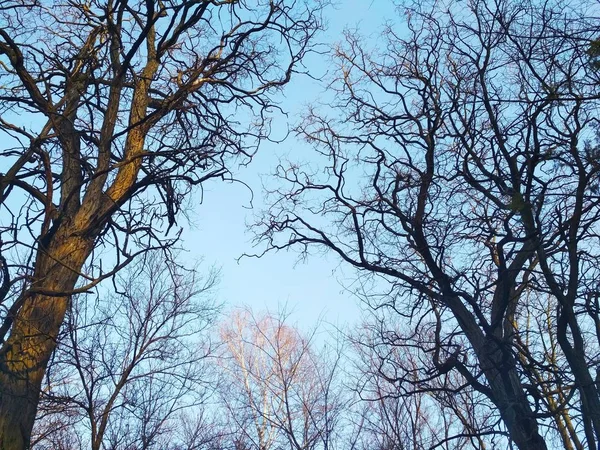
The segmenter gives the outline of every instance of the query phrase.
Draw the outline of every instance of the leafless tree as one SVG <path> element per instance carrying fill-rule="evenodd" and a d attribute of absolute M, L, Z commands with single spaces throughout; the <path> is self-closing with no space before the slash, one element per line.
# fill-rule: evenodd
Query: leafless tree
<path fill-rule="evenodd" d="M 466 384 L 458 372 L 434 365 L 429 353 L 435 338 L 429 323 L 422 320 L 424 326 L 414 330 L 406 326 L 406 322 L 395 320 L 380 310 L 370 312 L 363 325 L 349 337 L 354 356 L 351 373 L 353 381 L 351 385 L 356 397 L 352 416 L 355 430 L 351 433 L 353 448 L 366 450 L 371 449 L 418 450 L 435 448 L 446 449 L 476 449 L 496 448 L 506 446 L 506 442 L 496 436 L 497 417 L 493 412 L 493 406 L 487 398 Z M 415 320 L 423 319 L 417 316 Z"/>
<path fill-rule="evenodd" d="M 259 142 L 270 135 L 270 111 L 277 108 L 272 97 L 296 72 L 304 55 L 312 49 L 312 38 L 319 26 L 320 1 L 302 0 L 215 1 L 211 0 L 106 0 L 43 2 L 36 0 L 6 0 L 0 7 L 0 125 L 3 172 L 0 177 L 0 300 L 2 308 L 0 338 L 0 449 L 23 449 L 28 445 L 43 377 L 72 295 L 87 291 L 122 268 L 144 249 L 168 246 L 178 233 L 164 240 L 192 188 L 212 179 L 232 178 L 230 167 L 249 162 Z"/>
<path fill-rule="evenodd" d="M 193 436 L 188 431 L 194 428 L 196 441 L 206 425 L 208 414 L 202 407 L 211 390 L 210 368 L 207 361 L 213 349 L 206 329 L 217 319 L 217 308 L 210 294 L 216 282 L 216 273 L 211 273 L 203 279 L 196 273 L 167 262 L 156 254 L 147 254 L 146 258 L 131 265 L 117 276 L 116 291 L 103 293 L 96 298 L 80 295 L 74 298 L 43 384 L 42 397 L 34 432 L 33 448 L 56 448 L 58 443 L 71 449 L 169 449 L 184 448 L 179 436 Z M 184 420 L 186 416 L 197 415 L 200 421 Z"/>
<path fill-rule="evenodd" d="M 258 223 L 258 239 L 270 250 L 294 247 L 305 253 L 314 247 L 327 248 L 358 269 L 364 282 L 373 281 L 370 301 L 404 321 L 400 341 L 412 336 L 426 339 L 406 343 L 419 346 L 418 368 L 397 366 L 398 374 L 388 375 L 394 384 L 409 386 L 432 377 L 453 377 L 484 400 L 475 403 L 475 417 L 485 416 L 499 438 L 506 433 L 510 444 L 522 449 L 544 449 L 553 446 L 596 449 L 600 428 L 600 398 L 595 376 L 599 361 L 598 285 L 600 281 L 598 122 L 600 82 L 592 46 L 600 33 L 599 21 L 585 7 L 560 1 L 545 2 L 500 0 L 471 2 L 435 2 L 405 8 L 401 25 L 388 24 L 376 48 L 367 48 L 359 35 L 350 31 L 335 52 L 339 76 L 331 84 L 335 96 L 332 104 L 308 115 L 297 131 L 322 155 L 319 163 L 281 165 L 276 173 L 284 184 L 274 195 L 273 206 Z M 546 304 L 545 323 L 535 321 Z"/>
<path fill-rule="evenodd" d="M 337 428 L 342 406 L 340 387 L 337 383 L 339 352 L 316 352 L 313 348 L 313 335 L 306 337 L 293 327 L 285 324 L 285 314 L 274 316 L 267 314 L 256 318 L 248 309 L 234 312 L 223 324 L 220 333 L 224 348 L 222 363 L 227 382 L 223 384 L 223 403 L 235 427 L 234 433 L 244 449 L 271 450 L 287 448 L 302 450 L 331 449 L 335 448 Z"/>

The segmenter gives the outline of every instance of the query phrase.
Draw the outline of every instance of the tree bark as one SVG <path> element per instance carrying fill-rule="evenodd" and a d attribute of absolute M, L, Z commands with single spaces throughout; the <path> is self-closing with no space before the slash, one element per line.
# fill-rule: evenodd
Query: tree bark
<path fill-rule="evenodd" d="M 113 182 L 106 192 L 96 191 L 95 195 L 85 196 L 83 203 L 73 202 L 72 198 L 79 199 L 80 179 L 60 195 L 65 215 L 55 225 L 56 231 L 51 230 L 40 240 L 35 265 L 35 271 L 30 287 L 22 296 L 22 304 L 15 316 L 9 336 L 0 349 L 0 450 L 19 450 L 28 448 L 36 413 L 42 381 L 49 360 L 56 345 L 56 340 L 65 316 L 71 295 L 80 276 L 81 269 L 93 249 L 94 243 L 108 216 L 121 204 L 131 196 L 130 190 L 135 183 L 142 163 L 141 153 L 151 121 L 145 121 L 149 98 L 148 90 L 158 66 L 153 41 L 148 46 L 148 60 L 136 85 L 131 103 L 129 123 L 131 128 L 127 135 L 124 152 L 128 163 L 120 167 Z M 63 178 L 71 180 L 70 173 L 74 170 L 78 172 L 81 168 L 77 167 L 62 174 Z M 152 28 L 148 36 L 154 36 Z"/>
<path fill-rule="evenodd" d="M 517 372 L 517 363 L 512 355 L 509 343 L 503 348 L 501 339 L 497 336 L 485 335 L 470 312 L 465 308 L 460 299 L 448 294 L 447 299 L 448 304 L 477 355 L 483 373 L 488 382 L 492 394 L 490 398 L 498 408 L 501 417 L 513 442 L 522 450 L 548 450 L 544 438 L 539 434 L 538 424 L 525 393 Z"/>
<path fill-rule="evenodd" d="M 493 401 L 497 406 L 511 438 L 520 450 L 548 450 L 544 439 L 539 433 L 539 428 L 530 404 L 524 392 L 516 370 L 516 363 L 513 356 L 503 351 L 499 344 L 487 338 L 479 356 L 482 368 L 494 395 Z"/>
<path fill-rule="evenodd" d="M 69 304 L 70 294 L 73 290 L 79 277 L 79 272 L 93 248 L 94 236 L 83 237 L 75 232 L 76 228 L 64 223 L 55 234 L 50 245 L 46 248 L 40 245 L 36 261 L 36 270 L 29 290 L 23 293 L 22 300 L 23 304 L 14 318 L 9 336 L 0 351 L 0 450 L 20 450 L 28 448 L 32 429 L 36 415 L 39 394 L 47 364 L 55 347 L 56 339 Z"/>

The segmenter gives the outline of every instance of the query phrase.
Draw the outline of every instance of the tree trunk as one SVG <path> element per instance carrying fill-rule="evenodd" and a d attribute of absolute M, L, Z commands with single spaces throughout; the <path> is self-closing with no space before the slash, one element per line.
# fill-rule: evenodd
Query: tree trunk
<path fill-rule="evenodd" d="M 544 439 L 539 433 L 537 421 L 525 394 L 517 372 L 517 363 L 512 354 L 510 344 L 502 342 L 498 336 L 488 336 L 483 333 L 472 314 L 466 309 L 458 297 L 449 295 L 447 301 L 461 328 L 470 342 L 477 357 L 492 394 L 492 400 L 497 407 L 511 439 L 520 450 L 548 450 Z"/>
<path fill-rule="evenodd" d="M 478 355 L 482 369 L 488 381 L 494 396 L 493 401 L 497 406 L 511 438 L 520 450 L 547 450 L 546 442 L 539 433 L 539 428 L 530 404 L 525 394 L 516 370 L 516 363 L 509 351 L 503 352 L 501 346 L 491 338 L 486 338 L 485 343 Z"/>
<path fill-rule="evenodd" d="M 36 413 L 40 390 L 47 364 L 56 345 L 56 339 L 67 310 L 71 293 L 79 277 L 79 272 L 91 251 L 94 238 L 89 236 L 84 237 L 74 232 L 74 228 L 65 224 L 58 229 L 49 245 L 45 249 L 40 245 L 35 266 L 35 271 L 30 288 L 23 295 L 23 304 L 14 319 L 9 336 L 0 349 L 0 450 L 23 450 L 28 448 Z"/>

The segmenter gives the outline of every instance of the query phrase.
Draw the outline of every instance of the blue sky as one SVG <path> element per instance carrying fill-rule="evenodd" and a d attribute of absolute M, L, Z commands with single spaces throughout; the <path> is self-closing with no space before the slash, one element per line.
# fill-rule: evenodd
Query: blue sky
<path fill-rule="evenodd" d="M 251 187 L 254 193 L 254 210 L 248 209 L 251 194 L 240 184 L 225 184 L 217 181 L 205 186 L 203 204 L 195 207 L 192 216 L 193 225 L 185 229 L 183 245 L 190 261 L 203 256 L 206 267 L 214 264 L 222 268 L 222 278 L 218 293 L 218 300 L 230 306 L 245 305 L 257 310 L 265 308 L 276 310 L 284 303 L 293 312 L 292 319 L 302 327 L 309 327 L 320 319 L 340 325 L 358 320 L 358 301 L 342 287 L 351 283 L 353 273 L 351 269 L 342 265 L 333 255 L 314 255 L 305 262 L 298 262 L 298 254 L 291 252 L 270 253 L 260 259 L 246 258 L 236 261 L 243 252 L 252 253 L 252 235 L 245 226 L 263 205 L 261 179 L 267 181 L 280 156 L 295 161 L 310 161 L 311 149 L 305 144 L 291 137 L 279 144 L 268 143 L 262 146 L 251 165 L 235 174 Z M 327 29 L 319 38 L 330 45 L 341 41 L 344 28 L 355 28 L 364 36 L 374 38 L 382 23 L 395 16 L 393 2 L 382 0 L 375 1 L 343 0 L 326 10 Z M 307 77 L 297 77 L 287 87 L 280 104 L 289 114 L 289 122 L 294 123 L 312 100 L 323 95 L 323 86 Z M 321 76 L 328 68 L 329 56 L 313 56 L 307 62 L 309 71 Z"/>

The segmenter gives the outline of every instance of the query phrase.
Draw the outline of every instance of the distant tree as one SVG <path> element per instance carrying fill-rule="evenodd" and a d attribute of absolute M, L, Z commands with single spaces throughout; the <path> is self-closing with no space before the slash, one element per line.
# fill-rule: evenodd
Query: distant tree
<path fill-rule="evenodd" d="M 354 450 L 381 450 L 386 449 L 405 450 L 437 448 L 446 450 L 499 448 L 507 445 L 502 437 L 496 436 L 497 416 L 492 413 L 493 407 L 485 397 L 466 383 L 458 371 L 436 367 L 430 355 L 435 339 L 431 328 L 427 330 L 427 324 L 416 332 L 383 312 L 372 311 L 365 319 L 363 325 L 350 336 L 353 358 L 351 374 L 354 381 L 351 386 L 357 397 L 351 415 L 354 426 L 351 436 Z M 483 410 L 482 405 L 488 406 L 488 414 Z"/>
<path fill-rule="evenodd" d="M 322 2 L 275 0 L 230 1 L 196 0 L 104 0 L 48 2 L 33 0 L 6 0 L 0 7 L 0 127 L 2 170 L 0 177 L 0 376 L 0 449 L 22 449 L 28 447 L 43 376 L 72 296 L 87 291 L 122 268 L 144 249 L 168 246 L 178 234 L 165 238 L 194 187 L 212 179 L 231 178 L 230 167 L 249 162 L 258 144 L 270 134 L 269 112 L 276 107 L 272 95 L 288 82 L 313 44 L 312 37 L 320 26 L 319 11 Z"/>
<path fill-rule="evenodd" d="M 32 443 L 34 449 L 68 448 L 73 449 L 184 449 L 181 439 L 192 438 L 191 444 L 200 439 L 207 421 L 203 406 L 210 391 L 210 368 L 206 360 L 212 350 L 206 328 L 217 319 L 217 309 L 210 295 L 216 281 L 215 272 L 202 279 L 195 272 L 183 269 L 154 253 L 130 266 L 118 275 L 114 293 L 109 292 L 96 298 L 78 296 L 74 298 L 46 375 Z M 197 415 L 195 421 L 185 416 Z"/>
<path fill-rule="evenodd" d="M 223 404 L 232 422 L 233 432 L 241 448 L 256 450 L 272 450 L 283 448 L 302 450 L 331 449 L 335 447 L 342 404 L 340 387 L 337 383 L 339 352 L 316 352 L 313 348 L 312 336 L 304 336 L 295 328 L 285 324 L 285 315 L 277 316 L 265 315 L 256 317 L 248 310 L 240 310 L 233 313 L 222 325 L 220 334 L 224 347 L 222 365 L 226 379 L 222 386 L 222 396 Z"/>
<path fill-rule="evenodd" d="M 350 31 L 335 51 L 338 76 L 330 85 L 335 97 L 329 108 L 310 112 L 297 130 L 322 155 L 318 163 L 281 165 L 276 173 L 283 183 L 273 195 L 273 206 L 256 226 L 267 250 L 327 248 L 358 269 L 364 283 L 373 282 L 364 293 L 366 301 L 401 320 L 403 333 L 396 340 L 384 339 L 383 344 L 404 343 L 407 355 L 414 351 L 417 367 L 397 365 L 389 377 L 392 383 L 408 390 L 416 388 L 423 379 L 454 377 L 460 386 L 478 393 L 473 417 L 486 417 L 498 439 L 504 434 L 519 449 L 587 448 L 596 450 L 600 433 L 600 399 L 596 374 L 600 361 L 599 289 L 600 281 L 600 218 L 598 128 L 600 80 L 588 50 L 600 33 L 599 21 L 584 5 L 556 2 L 477 1 L 428 3 L 405 8 L 402 24 L 388 23 L 376 48 L 368 48 L 359 34 Z M 455 381 L 447 392 L 455 392 Z"/>

